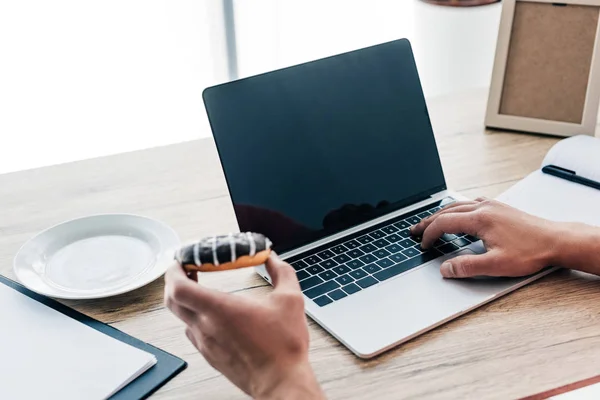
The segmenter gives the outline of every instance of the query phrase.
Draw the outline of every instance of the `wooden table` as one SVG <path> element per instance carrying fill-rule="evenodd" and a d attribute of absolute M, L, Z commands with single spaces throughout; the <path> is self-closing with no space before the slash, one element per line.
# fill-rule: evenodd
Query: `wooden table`
<path fill-rule="evenodd" d="M 600 374 L 600 279 L 579 273 L 558 272 L 458 319 L 370 361 L 360 361 L 314 323 L 310 322 L 312 363 L 327 394 L 331 399 L 414 398 L 466 399 L 516 398 Z M 236 229 L 235 219 L 215 149 L 211 139 L 186 143 L 0 176 L 0 273 L 14 279 L 12 258 L 23 243 L 40 230 L 67 219 L 97 213 L 121 212 L 141 214 L 162 220 L 177 230 L 183 240 Z M 428 102 L 449 187 L 472 197 L 482 195 L 494 197 L 540 166 L 542 158 L 557 139 L 531 135 L 485 131 L 482 125 L 487 91 L 481 90 Z M 159 280 L 131 293 L 108 299 L 65 303 L 76 309 L 189 361 L 189 368 L 154 395 L 155 399 L 221 399 L 244 398 L 243 394 L 207 365 L 184 336 L 182 324 L 163 307 L 163 280 Z M 204 284 L 221 290 L 259 297 L 267 294 L 270 288 L 250 270 L 204 276 Z"/>

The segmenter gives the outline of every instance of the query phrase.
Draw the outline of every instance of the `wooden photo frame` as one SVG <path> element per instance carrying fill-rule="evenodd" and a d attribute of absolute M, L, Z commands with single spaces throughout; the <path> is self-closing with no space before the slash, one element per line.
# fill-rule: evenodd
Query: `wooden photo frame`
<path fill-rule="evenodd" d="M 511 0 L 503 0 L 502 12 L 485 122 L 487 127 L 560 136 L 569 136 L 581 134 L 594 136 L 596 127 L 600 97 L 600 0 Z"/>

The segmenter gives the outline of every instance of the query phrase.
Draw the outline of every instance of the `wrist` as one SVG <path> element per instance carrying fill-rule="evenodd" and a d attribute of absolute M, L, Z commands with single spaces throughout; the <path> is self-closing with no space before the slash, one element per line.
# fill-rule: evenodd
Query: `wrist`
<path fill-rule="evenodd" d="M 585 224 L 577 223 L 557 223 L 556 237 L 553 248 L 553 254 L 550 260 L 550 265 L 588 272 L 596 274 L 600 274 L 600 229 Z"/>
<path fill-rule="evenodd" d="M 289 369 L 284 373 L 277 371 L 272 378 L 267 380 L 270 383 L 262 382 L 262 387 L 257 389 L 254 398 L 258 400 L 275 400 L 316 399 L 325 399 L 324 395 L 308 361 Z"/>

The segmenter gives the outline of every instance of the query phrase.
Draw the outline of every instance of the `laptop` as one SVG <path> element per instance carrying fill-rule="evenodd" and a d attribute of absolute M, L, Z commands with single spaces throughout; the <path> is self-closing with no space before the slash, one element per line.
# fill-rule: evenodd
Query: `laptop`
<path fill-rule="evenodd" d="M 489 278 L 450 280 L 441 277 L 439 270 L 442 261 L 463 254 L 483 253 L 485 249 L 481 241 L 470 235 L 445 234 L 430 251 L 422 251 L 418 239 L 411 236 L 408 228 L 448 204 L 466 198 L 448 190 L 409 40 L 402 39 L 207 88 L 202 94 L 240 230 L 263 233 L 270 238 L 277 253 L 294 267 L 304 296 L 306 313 L 360 358 L 370 358 L 541 277 L 550 271 L 519 279 Z M 256 270 L 268 282 L 269 277 L 263 265 Z"/>

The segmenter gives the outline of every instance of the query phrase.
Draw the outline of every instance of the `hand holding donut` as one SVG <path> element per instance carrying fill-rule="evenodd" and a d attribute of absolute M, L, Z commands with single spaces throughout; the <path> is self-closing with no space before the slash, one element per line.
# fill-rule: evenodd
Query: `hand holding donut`
<path fill-rule="evenodd" d="M 165 276 L 165 305 L 186 324 L 186 336 L 211 365 L 252 398 L 263 399 L 316 399 L 321 400 L 325 398 L 308 360 L 309 337 L 304 308 L 304 299 L 293 268 L 270 250 L 271 242 L 263 236 L 255 234 L 236 234 L 209 238 L 181 249 L 176 256 L 177 261 L 168 270 Z M 262 263 L 266 257 L 266 268 L 275 288 L 265 296 L 252 297 L 220 292 L 196 283 L 197 271 L 215 271 L 242 267 Z"/>

